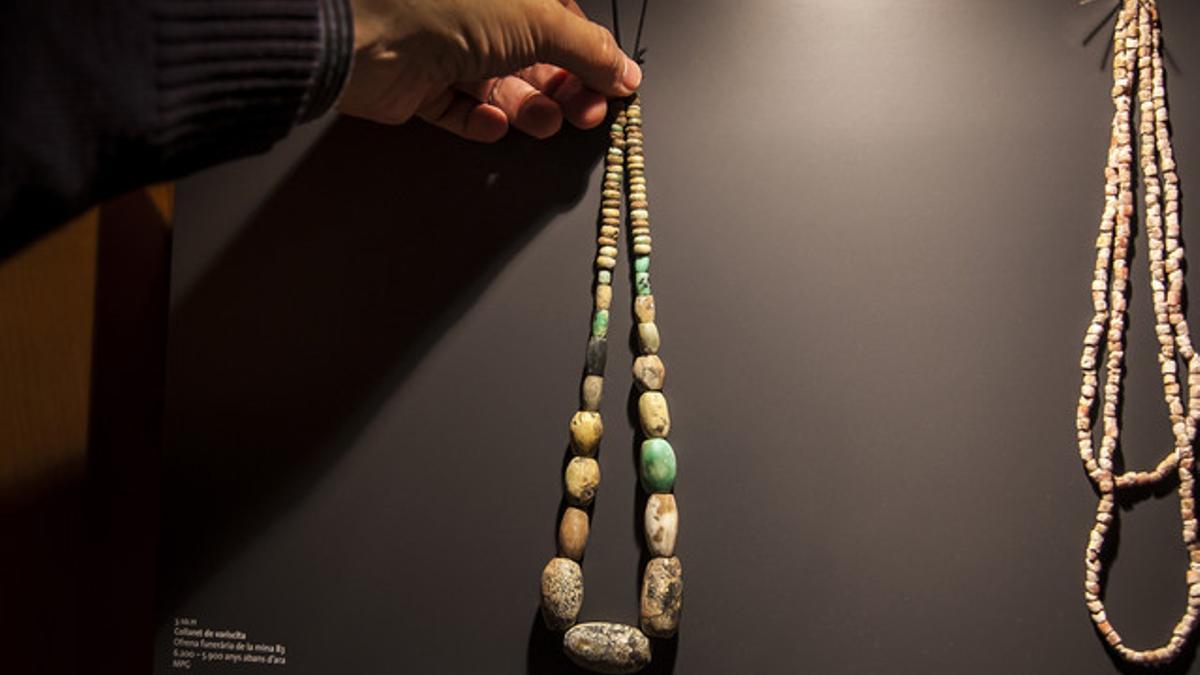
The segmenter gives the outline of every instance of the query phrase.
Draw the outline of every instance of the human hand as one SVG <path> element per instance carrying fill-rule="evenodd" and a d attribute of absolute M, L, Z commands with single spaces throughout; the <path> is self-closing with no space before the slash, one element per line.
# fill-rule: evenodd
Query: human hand
<path fill-rule="evenodd" d="M 355 63 L 338 108 L 347 114 L 399 125 L 415 115 L 465 138 L 492 143 L 505 135 L 510 125 L 540 139 L 557 133 L 564 119 L 581 128 L 593 128 L 606 117 L 606 96 L 627 96 L 641 83 L 641 69 L 620 50 L 610 32 L 586 18 L 574 0 L 351 0 L 355 32 Z"/>

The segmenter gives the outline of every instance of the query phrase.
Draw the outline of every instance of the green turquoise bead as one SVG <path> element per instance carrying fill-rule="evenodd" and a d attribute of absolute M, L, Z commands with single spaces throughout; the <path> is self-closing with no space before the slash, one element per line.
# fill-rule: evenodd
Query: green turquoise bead
<path fill-rule="evenodd" d="M 640 460 L 640 476 L 643 489 L 648 493 L 668 493 L 672 490 L 676 477 L 676 455 L 667 440 L 660 438 L 651 438 L 642 442 Z"/>
<path fill-rule="evenodd" d="M 608 310 L 597 310 L 594 315 L 592 325 L 592 333 L 595 337 L 602 338 L 606 337 L 608 328 L 609 318 L 609 314 Z"/>
<path fill-rule="evenodd" d="M 597 274 L 597 279 L 598 283 L 605 285 L 611 284 L 612 280 L 612 272 L 606 269 L 604 270 L 600 270 Z"/>
<path fill-rule="evenodd" d="M 634 259 L 634 266 L 635 272 L 649 272 L 650 260 L 649 256 L 639 256 Z"/>
<path fill-rule="evenodd" d="M 649 276 L 649 272 L 635 272 L 635 283 L 637 295 L 645 296 L 651 294 L 651 289 Z"/>

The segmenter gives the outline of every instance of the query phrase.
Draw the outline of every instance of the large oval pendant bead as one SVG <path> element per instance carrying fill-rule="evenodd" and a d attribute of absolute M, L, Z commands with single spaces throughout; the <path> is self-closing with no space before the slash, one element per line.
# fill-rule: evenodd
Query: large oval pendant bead
<path fill-rule="evenodd" d="M 637 628 L 629 625 L 605 622 L 587 622 L 571 628 L 564 637 L 564 651 L 575 664 L 598 673 L 615 674 L 636 673 L 650 663 L 651 656 L 649 639 Z"/>
<path fill-rule="evenodd" d="M 647 493 L 668 493 L 672 491 L 676 476 L 676 457 L 673 449 L 666 439 L 658 438 L 652 438 L 644 441 L 641 447 L 640 460 L 640 477 L 643 488 Z"/>

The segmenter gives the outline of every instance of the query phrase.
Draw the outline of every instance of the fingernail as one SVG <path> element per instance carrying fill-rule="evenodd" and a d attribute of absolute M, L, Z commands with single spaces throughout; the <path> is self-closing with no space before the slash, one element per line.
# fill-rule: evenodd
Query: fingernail
<path fill-rule="evenodd" d="M 631 92 L 637 89 L 642 80 L 642 73 L 639 65 L 627 56 L 625 59 L 624 71 L 622 77 L 622 84 Z"/>

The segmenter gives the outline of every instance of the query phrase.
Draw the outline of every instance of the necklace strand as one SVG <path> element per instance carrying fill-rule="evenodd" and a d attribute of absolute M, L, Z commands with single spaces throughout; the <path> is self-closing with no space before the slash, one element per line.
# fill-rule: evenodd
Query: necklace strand
<path fill-rule="evenodd" d="M 1100 224 L 1092 288 L 1094 315 L 1085 335 L 1081 361 L 1082 381 L 1076 425 L 1079 450 L 1086 472 L 1100 495 L 1085 555 L 1084 600 L 1096 629 L 1115 653 L 1131 663 L 1166 664 L 1179 655 L 1194 630 L 1200 610 L 1200 552 L 1194 508 L 1193 443 L 1200 410 L 1200 361 L 1192 345 L 1182 305 L 1184 293 L 1183 266 L 1184 251 L 1180 237 L 1178 180 L 1168 124 L 1160 25 L 1155 0 L 1123 0 L 1114 32 L 1112 100 L 1115 108 L 1106 170 L 1105 205 Z M 1115 516 L 1116 493 L 1123 490 L 1152 487 L 1169 480 L 1173 473 L 1178 475 L 1183 542 L 1189 554 L 1187 607 L 1164 646 L 1144 651 L 1128 647 L 1110 622 L 1101 596 L 1106 564 L 1103 549 Z M 1131 224 L 1136 212 L 1133 178 L 1134 145 L 1131 122 L 1135 89 L 1138 115 L 1138 156 L 1144 187 L 1145 226 L 1149 242 L 1150 280 L 1164 396 L 1172 428 L 1174 447 L 1151 471 L 1129 471 L 1115 475 L 1113 458 L 1120 446 L 1119 409 L 1123 383 Z M 1188 392 L 1185 406 L 1178 374 L 1180 361 L 1186 365 Z M 1099 424 L 1102 434 L 1098 449 L 1093 445 L 1096 403 L 1101 403 Z M 1104 339 L 1104 387 L 1099 389 L 1098 361 Z"/>
<path fill-rule="evenodd" d="M 564 652 L 578 665 L 602 673 L 633 673 L 651 662 L 649 637 L 670 638 L 677 633 L 682 601 L 682 575 L 680 561 L 674 554 L 678 525 L 678 514 L 673 490 L 676 473 L 676 456 L 666 437 L 670 430 L 670 415 L 662 390 L 666 370 L 659 355 L 660 339 L 650 281 L 651 238 L 646 184 L 640 99 L 636 95 L 618 115 L 610 128 L 610 146 L 606 155 L 595 263 L 594 306 L 581 389 L 581 409 L 573 415 L 569 426 L 573 456 L 567 464 L 564 477 L 567 506 L 563 512 L 558 529 L 558 554 L 544 568 L 541 579 L 541 612 L 548 629 L 564 631 Z M 640 353 L 633 362 L 633 377 L 639 390 L 638 409 L 643 440 L 639 457 L 640 485 L 647 496 L 643 521 L 645 544 L 651 556 L 645 567 L 641 590 L 640 627 L 608 622 L 576 623 L 585 596 L 581 563 L 588 539 L 590 512 L 600 481 L 600 467 L 595 457 L 604 431 L 600 410 L 607 359 L 607 338 L 612 299 L 612 279 L 617 260 L 623 195 L 627 203 L 637 337 Z"/>

